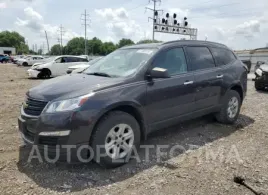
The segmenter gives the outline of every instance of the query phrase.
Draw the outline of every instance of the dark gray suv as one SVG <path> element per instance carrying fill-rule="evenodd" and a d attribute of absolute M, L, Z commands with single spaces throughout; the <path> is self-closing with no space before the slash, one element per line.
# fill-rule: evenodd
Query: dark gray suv
<path fill-rule="evenodd" d="M 174 41 L 164 43 L 154 44 L 136 45 L 122 48 L 115 51 L 94 64 L 81 74 L 63 76 L 46 81 L 28 91 L 26 95 L 26 100 L 23 104 L 18 121 L 21 134 L 24 141 L 29 144 L 36 144 L 41 150 L 47 145 L 49 154 L 54 154 L 57 146 L 62 147 L 68 145 L 77 146 L 71 150 L 75 155 L 78 149 L 84 157 L 88 156 L 90 151 L 96 153 L 99 146 L 103 146 L 100 150 L 106 154 L 99 157 L 94 155 L 94 160 L 99 159 L 99 164 L 108 167 L 114 167 L 125 163 L 114 160 L 125 160 L 133 148 L 139 146 L 141 139 L 145 139 L 149 133 L 178 123 L 208 114 L 214 113 L 217 120 L 222 123 L 231 124 L 237 120 L 243 100 L 246 94 L 247 86 L 247 69 L 231 50 L 221 44 L 204 41 Z M 79 150 L 80 146 L 90 146 L 93 150 Z M 61 151 L 61 156 L 65 157 L 66 153 Z"/>

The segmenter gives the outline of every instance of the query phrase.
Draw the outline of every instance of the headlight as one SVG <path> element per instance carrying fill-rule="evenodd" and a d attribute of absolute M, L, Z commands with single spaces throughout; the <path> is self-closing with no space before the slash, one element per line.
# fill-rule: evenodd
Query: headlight
<path fill-rule="evenodd" d="M 32 69 L 34 70 L 36 70 L 40 67 L 38 66 L 33 66 Z"/>
<path fill-rule="evenodd" d="M 88 99 L 90 97 L 94 95 L 93 91 L 92 93 L 79 97 L 66 100 L 52 102 L 48 104 L 44 111 L 46 113 L 50 113 L 61 112 L 73 110 L 82 106 Z"/>
<path fill-rule="evenodd" d="M 259 67 L 256 71 L 256 73 L 258 76 L 262 76 L 263 72 Z"/>

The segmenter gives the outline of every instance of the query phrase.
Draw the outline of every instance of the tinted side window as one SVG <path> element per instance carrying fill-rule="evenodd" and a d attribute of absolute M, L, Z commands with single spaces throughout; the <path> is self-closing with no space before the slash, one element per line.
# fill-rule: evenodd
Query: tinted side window
<path fill-rule="evenodd" d="M 185 57 L 184 52 L 182 48 L 176 48 L 165 51 L 159 54 L 155 59 L 153 64 L 153 68 L 156 67 L 167 69 L 170 75 L 174 75 L 182 73 L 187 72 L 187 66 Z"/>
<path fill-rule="evenodd" d="M 233 53 L 229 50 L 222 48 L 211 48 L 212 53 L 215 59 L 217 66 L 221 66 L 226 65 L 232 62 L 236 59 Z"/>
<path fill-rule="evenodd" d="M 85 58 L 78 58 L 78 61 L 81 62 L 87 62 L 89 61 Z"/>
<path fill-rule="evenodd" d="M 191 69 L 194 70 L 199 70 L 204 69 L 211 68 L 215 67 L 215 64 L 212 56 L 208 48 L 206 47 L 186 47 L 187 55 L 191 64 Z"/>

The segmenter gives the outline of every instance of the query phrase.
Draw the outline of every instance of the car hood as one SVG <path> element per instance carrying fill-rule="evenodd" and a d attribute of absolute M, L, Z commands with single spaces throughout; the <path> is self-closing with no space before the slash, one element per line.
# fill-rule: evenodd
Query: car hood
<path fill-rule="evenodd" d="M 264 64 L 259 67 L 265 72 L 268 72 L 268 64 Z"/>
<path fill-rule="evenodd" d="M 59 100 L 72 98 L 87 94 L 91 92 L 95 92 L 115 86 L 121 83 L 126 79 L 122 78 L 113 78 L 97 76 L 92 75 L 80 74 L 69 74 L 71 75 L 66 75 L 58 77 L 45 81 L 37 86 L 30 89 L 27 93 L 28 96 L 34 99 L 49 101 L 54 100 Z"/>
<path fill-rule="evenodd" d="M 82 68 L 86 68 L 90 66 L 89 64 L 79 64 L 81 65 L 76 65 L 68 67 L 68 69 L 75 69 Z"/>

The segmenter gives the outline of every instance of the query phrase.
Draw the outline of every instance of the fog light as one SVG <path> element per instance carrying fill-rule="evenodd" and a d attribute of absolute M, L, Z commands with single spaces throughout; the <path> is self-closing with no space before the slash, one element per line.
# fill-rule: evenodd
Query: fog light
<path fill-rule="evenodd" d="M 70 134 L 70 130 L 66 130 L 64 131 L 60 131 L 46 132 L 40 132 L 39 135 L 42 136 L 66 136 Z"/>

